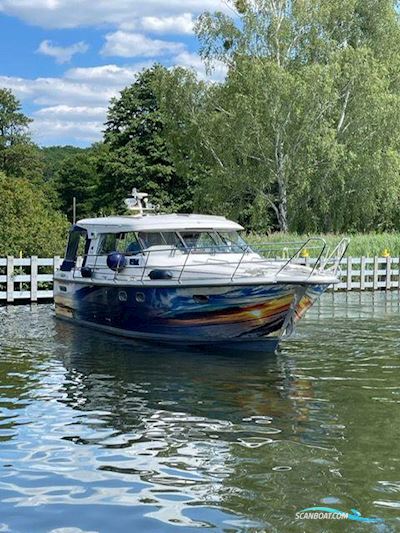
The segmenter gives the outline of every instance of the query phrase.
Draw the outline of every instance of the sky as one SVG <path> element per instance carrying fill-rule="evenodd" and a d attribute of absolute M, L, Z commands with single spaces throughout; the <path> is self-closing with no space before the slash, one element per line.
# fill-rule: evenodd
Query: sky
<path fill-rule="evenodd" d="M 71 144 L 78 146 L 87 146 L 101 138 L 106 112 L 110 98 L 118 95 L 119 91 L 134 81 L 136 73 L 158 61 L 168 67 L 179 65 L 195 69 L 202 78 L 207 77 L 198 53 L 198 43 L 193 31 L 194 21 L 203 10 L 226 10 L 225 0 L 0 0 L 0 87 L 10 88 L 22 103 L 23 111 L 33 119 L 31 129 L 33 140 L 42 146 Z M 224 70 L 221 65 L 216 65 L 213 80 L 224 79 Z"/>

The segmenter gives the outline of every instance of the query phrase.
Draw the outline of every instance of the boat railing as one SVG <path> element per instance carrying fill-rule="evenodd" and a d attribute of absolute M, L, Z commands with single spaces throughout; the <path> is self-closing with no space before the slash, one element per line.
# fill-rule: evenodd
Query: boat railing
<path fill-rule="evenodd" d="M 221 274 L 208 272 L 208 279 L 215 279 L 227 278 L 233 282 L 239 278 L 254 275 L 254 271 L 246 273 L 245 267 L 255 267 L 259 265 L 265 268 L 265 263 L 275 263 L 276 267 L 272 277 L 276 281 L 289 272 L 294 265 L 310 267 L 308 272 L 303 271 L 302 275 L 307 274 L 306 281 L 316 272 L 327 271 L 333 275 L 337 274 L 341 260 L 349 243 L 348 239 L 344 239 L 330 252 L 324 239 L 313 237 L 302 243 L 295 242 L 267 243 L 254 246 L 240 244 L 208 246 L 195 246 L 184 248 L 162 246 L 143 250 L 137 254 L 129 253 L 121 253 L 121 258 L 142 258 L 141 264 L 135 265 L 137 269 L 134 278 L 144 282 L 149 269 L 154 270 L 170 270 L 175 272 L 174 280 L 181 283 L 186 274 L 193 275 L 197 273 L 204 277 L 205 271 L 202 267 L 211 268 L 213 264 L 231 269 L 231 273 L 226 273 Z M 87 254 L 81 260 L 81 264 L 75 267 L 73 277 L 82 275 L 82 264 L 88 265 L 93 277 L 96 273 L 103 272 L 107 268 L 106 264 L 99 264 L 99 257 L 105 258 L 107 256 L 95 254 Z M 178 252 L 185 256 L 182 264 L 171 265 L 161 264 L 154 264 L 151 260 L 155 254 L 166 254 L 171 257 L 176 257 Z M 113 276 L 114 281 L 126 280 L 126 270 L 121 271 L 119 262 Z M 197 262 L 190 261 L 194 256 L 203 254 L 208 256 L 208 260 L 203 262 Z M 228 253 L 232 253 L 236 256 L 231 260 L 227 257 Z M 224 258 L 217 259 L 219 253 L 224 253 Z M 210 255 L 216 263 L 210 262 Z"/>
<path fill-rule="evenodd" d="M 320 269 L 322 263 L 321 262 L 327 247 L 326 241 L 322 238 L 309 238 L 288 260 L 280 269 L 277 273 L 276 277 L 285 272 L 289 267 L 295 263 L 297 259 L 303 255 L 303 257 L 307 257 L 306 252 L 309 253 L 308 249 L 312 247 L 315 242 L 317 249 L 319 245 L 319 251 L 317 257 L 317 259 L 312 266 L 312 269 L 309 277 L 311 277 L 317 269 Z"/>

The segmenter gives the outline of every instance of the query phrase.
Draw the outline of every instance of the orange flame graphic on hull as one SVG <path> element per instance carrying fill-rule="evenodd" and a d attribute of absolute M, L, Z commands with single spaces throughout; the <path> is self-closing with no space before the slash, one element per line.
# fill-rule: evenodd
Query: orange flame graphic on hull
<path fill-rule="evenodd" d="M 275 319 L 279 315 L 288 311 L 293 300 L 293 295 L 288 295 L 278 299 L 241 308 L 212 312 L 197 318 L 184 319 L 171 319 L 167 321 L 171 325 L 209 325 L 226 324 L 251 321 L 255 320 L 260 322 L 260 324 L 264 324 Z"/>

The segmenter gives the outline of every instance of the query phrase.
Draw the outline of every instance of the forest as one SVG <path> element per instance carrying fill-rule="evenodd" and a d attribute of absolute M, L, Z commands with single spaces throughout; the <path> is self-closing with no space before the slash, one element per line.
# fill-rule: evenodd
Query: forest
<path fill-rule="evenodd" d="M 72 220 L 72 200 L 76 197 L 78 218 L 123 212 L 123 200 L 133 187 L 146 191 L 164 212 L 197 212 L 221 214 L 240 222 L 250 232 L 257 235 L 286 234 L 375 234 L 394 235 L 400 223 L 400 26 L 397 3 L 392 0 L 315 0 L 275 2 L 270 0 L 235 0 L 227 12 L 204 12 L 195 24 L 201 56 L 209 72 L 224 67 L 227 78 L 219 83 L 201 80 L 193 70 L 180 67 L 168 68 L 158 64 L 144 70 L 110 102 L 101 140 L 86 149 L 72 146 L 37 147 L 30 134 L 31 119 L 22 112 L 21 104 L 11 91 L 0 87 L 0 256 L 21 254 L 47 256 L 63 252 L 66 233 Z"/>

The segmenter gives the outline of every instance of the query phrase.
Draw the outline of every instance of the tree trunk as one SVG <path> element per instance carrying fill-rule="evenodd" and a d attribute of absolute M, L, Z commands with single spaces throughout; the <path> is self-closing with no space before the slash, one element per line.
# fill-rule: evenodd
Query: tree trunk
<path fill-rule="evenodd" d="M 281 232 L 288 232 L 288 223 L 287 200 L 287 189 L 285 180 L 284 176 L 279 176 L 278 181 L 279 192 L 278 197 L 278 220 L 279 228 Z"/>
<path fill-rule="evenodd" d="M 275 149 L 276 172 L 278 188 L 278 206 L 277 215 L 280 232 L 288 232 L 288 223 L 287 188 L 285 167 L 286 159 L 284 152 L 284 145 L 280 133 L 278 133 L 276 138 Z"/>

